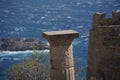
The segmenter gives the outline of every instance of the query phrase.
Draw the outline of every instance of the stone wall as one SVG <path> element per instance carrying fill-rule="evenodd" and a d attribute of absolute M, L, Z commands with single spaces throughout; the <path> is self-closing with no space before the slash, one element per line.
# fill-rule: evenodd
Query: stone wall
<path fill-rule="evenodd" d="M 113 12 L 112 14 L 112 18 L 108 18 L 106 17 L 106 13 L 95 13 L 93 17 L 93 28 L 100 26 L 104 26 L 113 25 L 119 25 L 120 21 L 120 12 Z"/>
<path fill-rule="evenodd" d="M 105 13 L 99 14 L 95 14 L 93 17 L 93 27 L 90 32 L 89 50 L 88 59 L 87 77 L 87 80 L 119 80 L 120 78 L 119 73 L 120 75 L 120 12 L 114 12 L 112 15 L 114 16 L 111 18 L 106 18 L 106 14 Z"/>

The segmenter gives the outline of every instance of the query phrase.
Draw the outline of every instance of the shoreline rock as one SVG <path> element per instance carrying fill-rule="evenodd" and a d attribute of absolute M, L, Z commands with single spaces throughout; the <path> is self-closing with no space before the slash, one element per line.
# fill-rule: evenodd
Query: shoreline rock
<path fill-rule="evenodd" d="M 30 38 L 26 39 L 22 38 L 13 38 L 9 39 L 0 39 L 0 51 L 8 51 L 6 50 L 11 51 L 18 51 L 31 50 L 35 50 L 33 49 L 38 50 L 49 49 L 48 45 L 44 43 L 43 43 L 38 39 L 34 39 Z"/>

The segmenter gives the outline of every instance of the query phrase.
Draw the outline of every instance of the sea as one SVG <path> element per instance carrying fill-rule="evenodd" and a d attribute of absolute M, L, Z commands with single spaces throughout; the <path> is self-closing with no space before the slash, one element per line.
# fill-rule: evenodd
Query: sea
<path fill-rule="evenodd" d="M 47 43 L 48 43 L 47 40 L 42 37 L 42 33 L 46 31 L 66 30 L 70 30 L 70 29 L 78 31 L 80 33 L 80 37 L 74 40 L 72 44 L 73 44 L 73 49 L 74 57 L 76 57 L 80 58 L 80 67 L 84 68 L 83 69 L 81 73 L 81 80 L 85 80 L 86 78 L 86 72 L 88 55 L 89 37 L 89 32 L 92 27 L 92 20 L 93 14 L 105 12 L 108 15 L 105 17 L 111 18 L 112 14 L 112 12 L 117 11 L 117 12 L 120 11 L 120 0 L 0 0 L 0 39 L 15 38 L 37 38 L 41 40 L 42 42 Z M 8 80 L 7 77 L 7 71 L 9 67 L 13 64 L 19 63 L 27 57 L 34 53 L 34 52 L 30 50 L 25 50 L 27 51 L 0 51 L 0 80 Z M 45 50 L 45 53 L 49 55 L 49 50 Z"/>

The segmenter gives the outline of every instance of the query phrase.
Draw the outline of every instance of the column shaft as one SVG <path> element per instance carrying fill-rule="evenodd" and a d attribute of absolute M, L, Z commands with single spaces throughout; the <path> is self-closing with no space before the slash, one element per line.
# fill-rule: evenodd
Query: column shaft
<path fill-rule="evenodd" d="M 73 39 L 79 36 L 79 33 L 75 31 L 71 30 L 66 30 L 68 31 L 61 31 L 45 32 L 44 31 L 43 36 L 49 41 L 50 45 L 50 59 L 51 67 L 50 76 L 51 80 L 75 80 L 74 73 L 74 62 L 73 58 L 72 43 Z"/>

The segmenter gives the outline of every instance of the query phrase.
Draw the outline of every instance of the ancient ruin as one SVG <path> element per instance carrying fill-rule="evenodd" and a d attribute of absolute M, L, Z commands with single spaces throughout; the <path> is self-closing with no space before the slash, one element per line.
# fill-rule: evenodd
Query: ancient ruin
<path fill-rule="evenodd" d="M 73 56 L 72 47 L 72 43 L 73 39 L 79 37 L 79 33 L 73 30 L 65 30 L 61 31 L 57 31 L 45 32 L 43 33 L 43 37 L 44 37 L 49 41 L 50 45 L 50 57 L 51 67 L 50 76 L 51 80 L 75 80 L 74 73 L 74 63 Z"/>
<path fill-rule="evenodd" d="M 120 80 L 120 12 L 113 12 L 112 17 L 113 18 L 106 18 L 106 13 L 96 14 L 98 13 L 94 14 L 93 19 L 93 26 L 90 32 L 90 41 L 89 48 L 88 61 L 87 76 L 87 80 Z"/>

